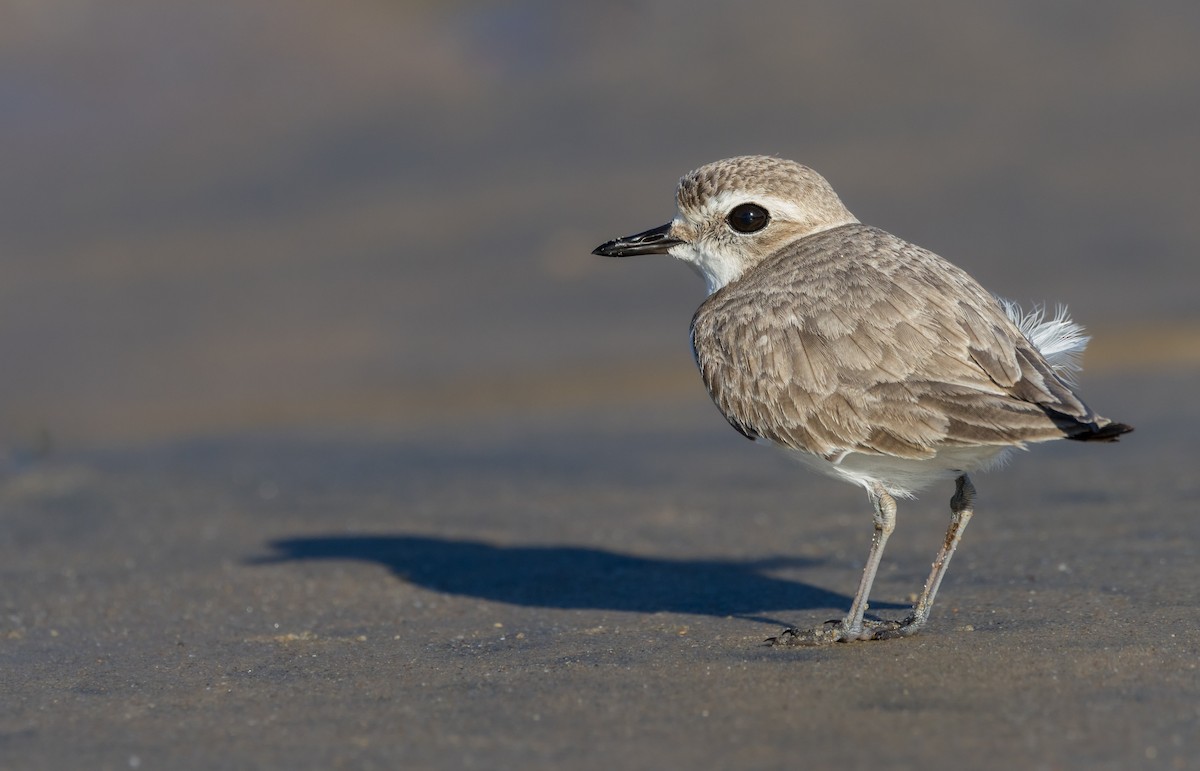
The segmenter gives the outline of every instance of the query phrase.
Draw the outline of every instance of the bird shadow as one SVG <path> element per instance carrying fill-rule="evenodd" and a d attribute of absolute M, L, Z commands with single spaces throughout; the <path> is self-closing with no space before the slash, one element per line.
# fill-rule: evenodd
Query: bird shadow
<path fill-rule="evenodd" d="M 473 540 L 411 535 L 328 535 L 279 539 L 268 544 L 275 554 L 252 559 L 249 563 L 261 565 L 300 561 L 343 560 L 377 563 L 388 569 L 399 579 L 434 591 L 524 606 L 563 609 L 597 609 L 646 613 L 663 612 L 739 617 L 773 623 L 786 623 L 767 614 L 772 611 L 836 609 L 838 614 L 850 604 L 850 597 L 808 584 L 773 576 L 769 572 L 812 565 L 812 560 L 784 557 L 749 560 L 682 559 L 638 557 L 600 549 L 568 546 L 504 546 Z M 873 608 L 895 609 L 906 606 L 873 602 Z"/>

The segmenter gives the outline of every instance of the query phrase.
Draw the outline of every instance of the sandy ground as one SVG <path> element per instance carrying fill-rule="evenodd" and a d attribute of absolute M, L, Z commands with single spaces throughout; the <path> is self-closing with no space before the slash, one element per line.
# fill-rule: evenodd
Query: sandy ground
<path fill-rule="evenodd" d="M 479 436 L 399 441 L 250 437 L 82 453 L 32 465 L 4 480 L 2 690 L 0 755 L 6 768 L 71 767 L 82 757 L 93 767 L 681 768 L 887 765 L 906 768 L 984 768 L 1193 768 L 1200 726 L 1196 477 L 1190 449 L 1197 376 L 1155 374 L 1096 381 L 1099 404 L 1138 392 L 1122 406 L 1139 431 L 1118 446 L 1047 446 L 979 479 L 980 504 L 927 631 L 914 639 L 796 651 L 762 646 L 784 623 L 814 624 L 840 614 L 848 603 L 869 538 L 869 507 L 860 492 L 810 475 L 733 434 L 707 405 L 632 405 Z M 874 611 L 898 615 L 920 585 L 946 518 L 947 489 L 901 507 L 900 524 L 876 587 Z"/>
<path fill-rule="evenodd" d="M 77 768 L 898 768 L 1073 769 L 1200 768 L 1200 616 L 1195 432 L 1200 371 L 1199 262 L 1200 6 L 1189 2 L 1048 7 L 1038 2 L 803 6 L 773 2 L 704 7 L 676 0 L 621 4 L 312 2 L 305 0 L 66 2 L 13 3 L 0 16 L 0 509 L 0 769 Z M 761 644 L 787 624 L 813 625 L 845 612 L 870 541 L 870 507 L 859 490 L 811 475 L 736 435 L 708 403 L 687 351 L 686 323 L 702 295 L 700 280 L 670 260 L 603 260 L 588 254 L 599 242 L 666 222 L 675 179 L 694 165 L 745 151 L 793 156 L 826 174 L 857 216 L 946 255 L 996 291 L 1024 303 L 1065 301 L 1094 334 L 1081 387 L 1090 405 L 1138 430 L 1116 446 L 1045 446 L 978 480 L 979 506 L 925 632 L 914 639 L 806 650 L 776 650 Z M 948 519 L 949 487 L 904 504 L 876 586 L 873 613 L 898 617 L 921 586 Z"/>

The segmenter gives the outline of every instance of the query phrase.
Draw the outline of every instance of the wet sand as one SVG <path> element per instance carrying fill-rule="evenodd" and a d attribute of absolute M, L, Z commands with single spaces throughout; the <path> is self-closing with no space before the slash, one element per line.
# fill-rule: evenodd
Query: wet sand
<path fill-rule="evenodd" d="M 912 639 L 795 651 L 763 646 L 785 624 L 815 624 L 845 611 L 869 540 L 869 506 L 859 491 L 805 473 L 733 434 L 701 399 L 584 412 L 483 436 L 399 440 L 260 436 L 64 455 L 13 474 L 3 484 L 5 600 L 3 754 L 5 767 L 181 767 L 614 768 L 888 764 L 906 767 L 1055 768 L 1194 767 L 1200 701 L 1194 587 L 1200 579 L 1190 429 L 1197 411 L 1178 411 L 1199 383 L 1190 375 L 1108 378 L 1092 383 L 1101 403 L 1135 391 L 1149 402 L 1124 405 L 1139 431 L 1116 447 L 1046 446 L 978 479 L 979 507 L 926 633 Z M 948 488 L 905 503 L 875 591 L 874 613 L 900 615 L 922 581 L 946 520 Z"/>

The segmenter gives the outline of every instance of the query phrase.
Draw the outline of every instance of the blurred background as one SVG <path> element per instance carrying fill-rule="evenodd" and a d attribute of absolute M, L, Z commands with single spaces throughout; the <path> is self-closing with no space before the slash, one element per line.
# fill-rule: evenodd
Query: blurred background
<path fill-rule="evenodd" d="M 803 161 L 825 175 L 857 216 L 951 258 L 995 291 L 1022 302 L 1066 302 L 1097 337 L 1085 363 L 1093 374 L 1143 367 L 1191 368 L 1200 363 L 1200 216 L 1200 6 L 1193 2 L 825 3 L 555 2 L 531 0 L 504 3 L 271 0 L 216 2 L 17 0 L 0 11 L 0 452 L 15 456 L 61 448 L 137 444 L 233 433 L 363 431 L 405 436 L 551 421 L 604 404 L 708 403 L 687 352 L 687 321 L 704 294 L 701 280 L 669 258 L 613 261 L 588 254 L 599 242 L 661 224 L 671 216 L 677 177 L 697 165 L 737 153 L 770 153 Z"/>

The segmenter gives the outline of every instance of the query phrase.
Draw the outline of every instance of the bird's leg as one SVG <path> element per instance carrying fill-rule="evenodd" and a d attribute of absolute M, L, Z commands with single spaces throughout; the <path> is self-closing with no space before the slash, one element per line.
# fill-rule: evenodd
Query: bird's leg
<path fill-rule="evenodd" d="M 906 636 L 914 634 L 922 628 L 927 620 L 939 587 L 962 535 L 973 514 L 973 502 L 975 495 L 975 488 L 965 473 L 956 479 L 956 490 L 950 502 L 952 517 L 942 546 L 933 564 L 932 569 L 921 594 L 914 606 L 912 613 L 892 635 Z"/>
<path fill-rule="evenodd" d="M 868 607 L 868 599 L 887 541 L 895 527 L 897 506 L 895 500 L 877 481 L 870 494 L 875 510 L 872 544 L 856 596 L 846 617 L 839 625 L 841 634 L 840 641 L 871 638 L 869 634 L 864 638 L 864 615 Z"/>
<path fill-rule="evenodd" d="M 888 538 L 894 530 L 897 510 L 896 501 L 877 481 L 869 491 L 874 508 L 874 529 L 871 547 L 858 590 L 847 615 L 841 622 L 805 631 L 793 628 L 785 630 L 780 636 L 769 639 L 767 643 L 781 645 L 814 645 L 877 638 L 884 632 L 893 631 L 899 627 L 898 622 L 864 622 L 864 615 L 868 607 L 868 599 Z"/>

